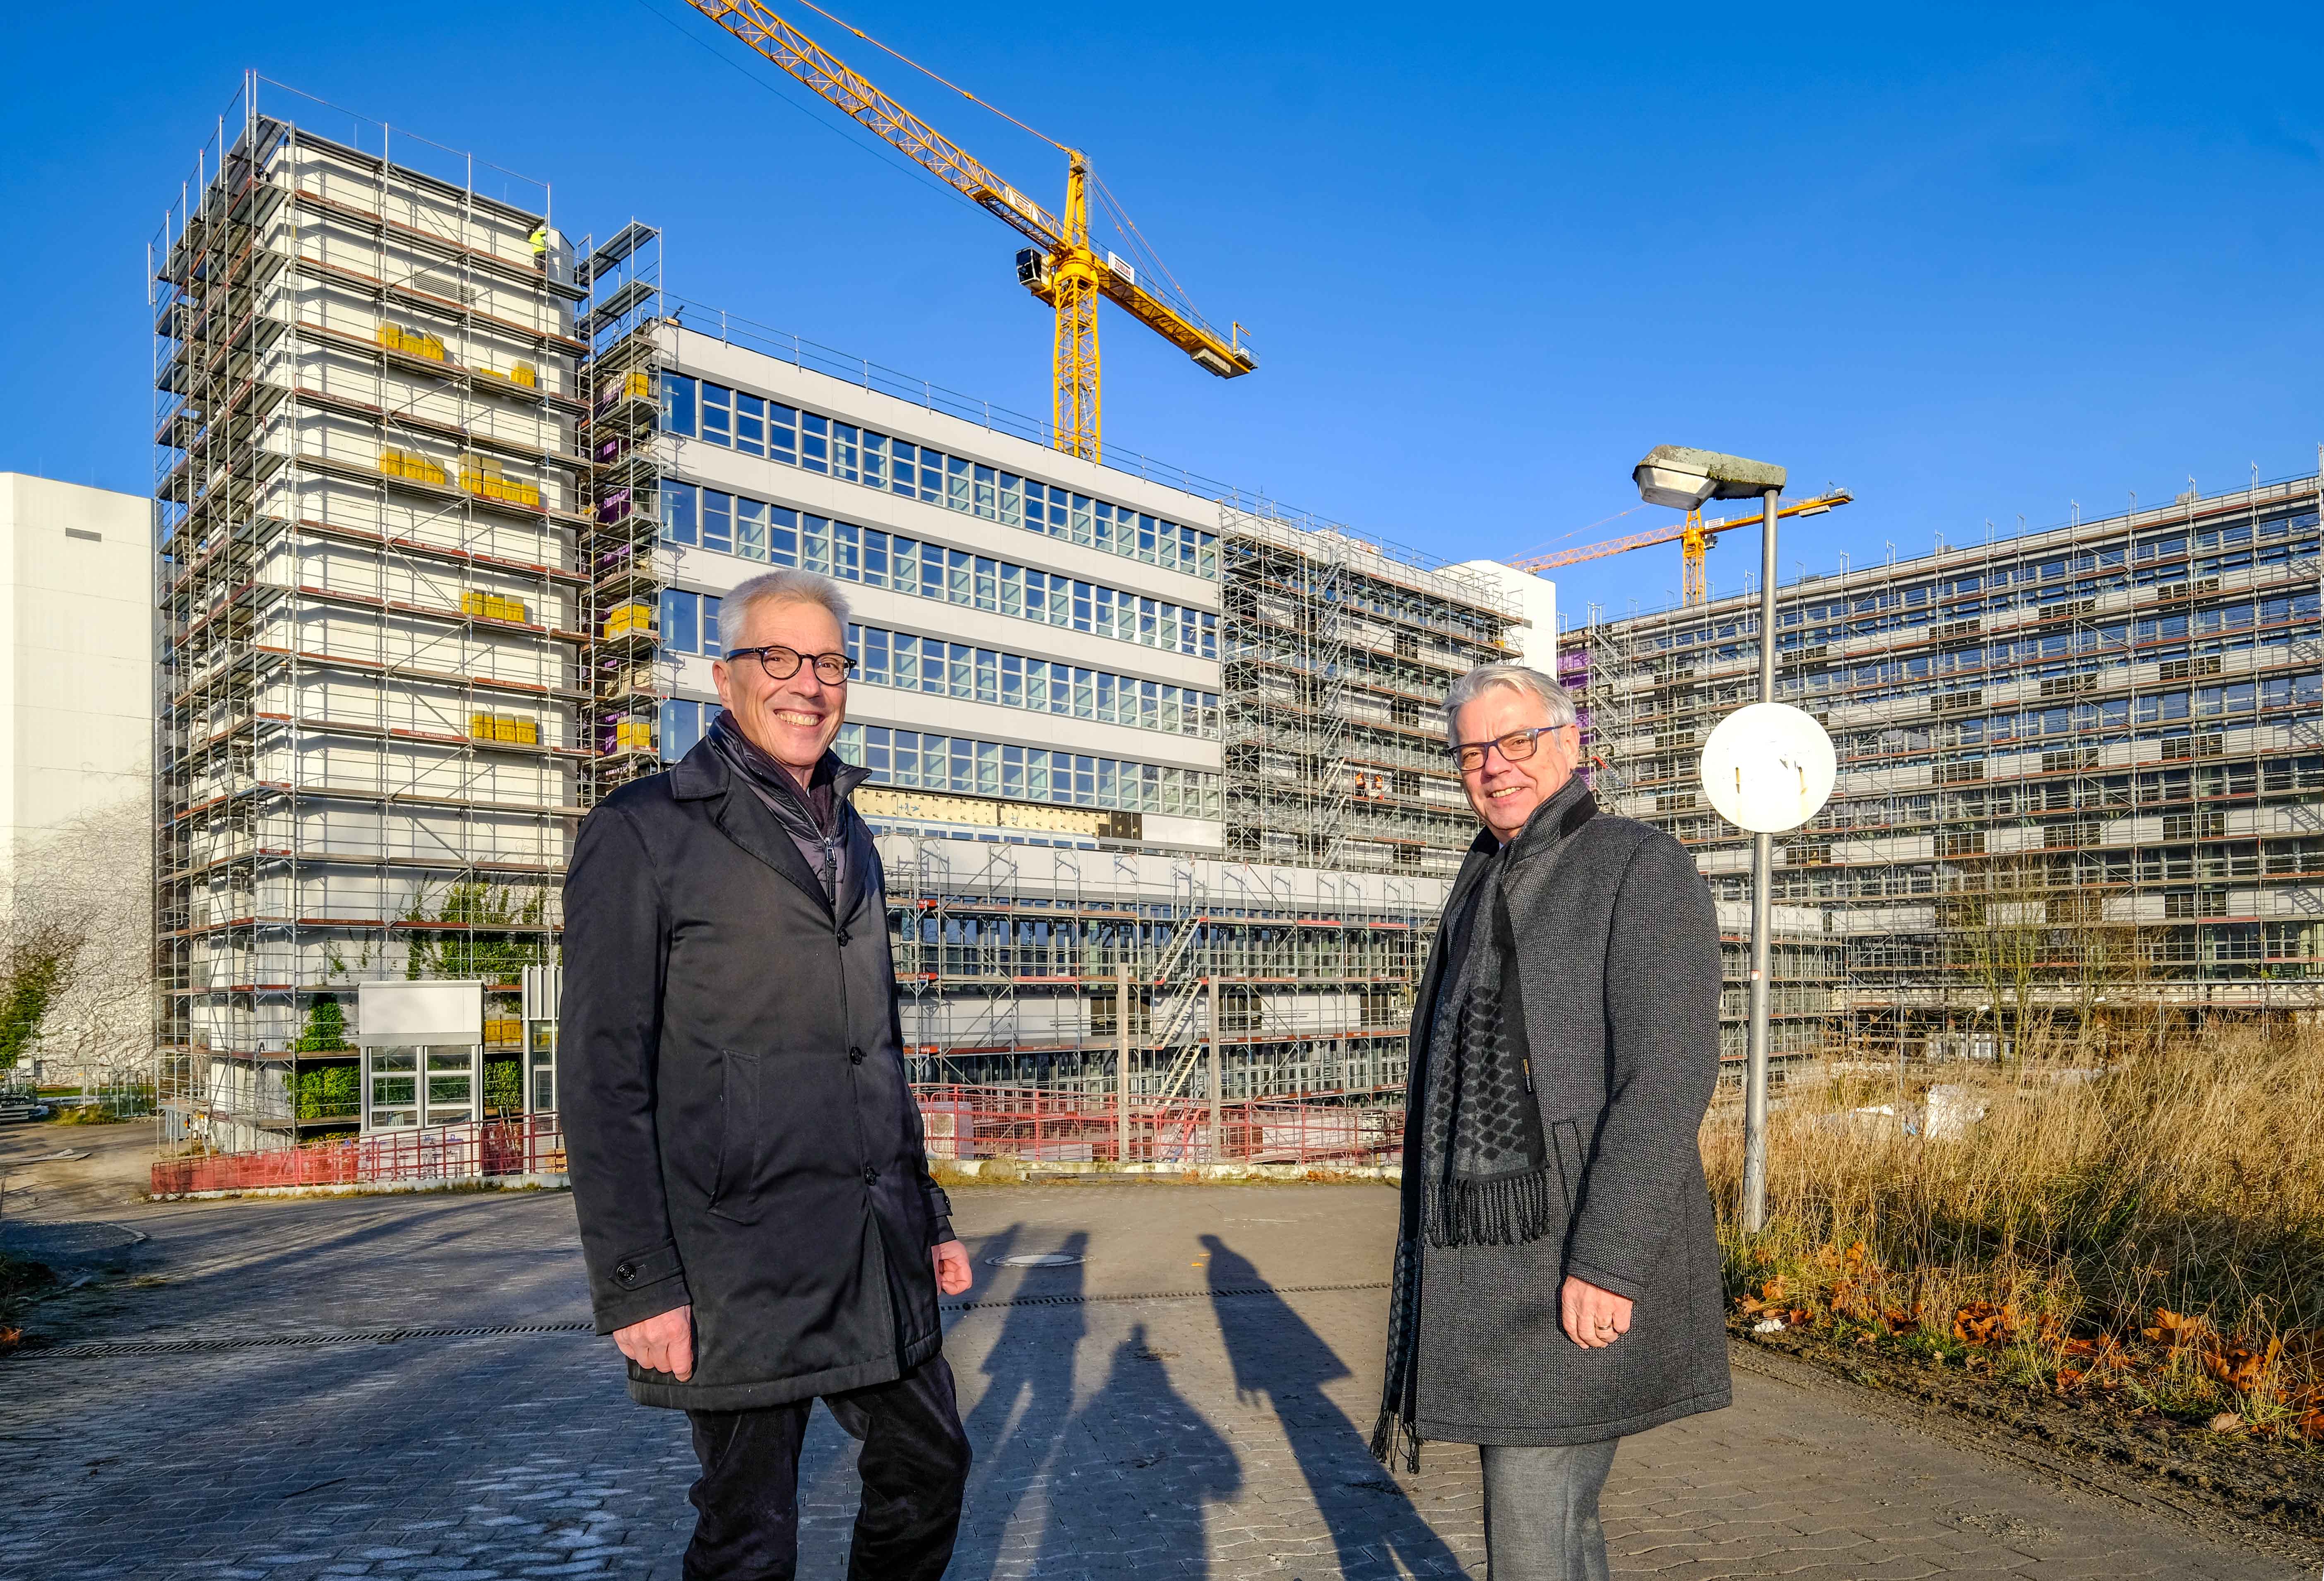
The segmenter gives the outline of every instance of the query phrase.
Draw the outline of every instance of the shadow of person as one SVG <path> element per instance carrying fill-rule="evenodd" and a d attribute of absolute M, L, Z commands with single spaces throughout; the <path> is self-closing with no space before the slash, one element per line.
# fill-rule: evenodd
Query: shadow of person
<path fill-rule="evenodd" d="M 1175 1390 L 1166 1364 L 1175 1354 L 1154 1348 L 1141 1322 L 1115 1347 L 1105 1379 L 1087 1398 L 1063 1438 L 1050 1509 L 1032 1576 L 1044 1578 L 1122 1574 L 1142 1576 L 1202 1577 L 1211 1575 L 1207 1505 L 1231 1499 L 1242 1490 L 1241 1463 L 1225 1438 Z M 1120 1519 L 1124 1504 L 1141 1513 L 1135 1522 Z"/>
<path fill-rule="evenodd" d="M 1252 1264 L 1213 1234 L 1204 1234 L 1210 1290 L 1240 1400 L 1263 1400 L 1278 1419 L 1337 1552 L 1341 1574 L 1350 1581 L 1377 1576 L 1462 1575 L 1461 1560 L 1419 1515 L 1402 1489 L 1370 1454 L 1369 1438 L 1325 1392 L 1325 1385 L 1353 1375 L 1332 1347 L 1305 1323 Z"/>
<path fill-rule="evenodd" d="M 1077 1350 L 1085 1332 L 1082 1264 L 1028 1271 L 1010 1293 L 1057 1299 L 1055 1304 L 1014 1306 L 978 1367 L 984 1383 L 963 1420 L 975 1456 L 965 1496 L 964 1521 L 948 1576 L 958 1581 L 991 1576 L 997 1570 L 1010 1526 L 1021 1516 L 1055 1520 L 1047 1505 L 1052 1464 L 1073 1416 Z M 1018 1240 L 1021 1226 L 1015 1226 L 977 1246 L 979 1260 L 1004 1254 Z M 1089 1234 L 1076 1230 L 1057 1249 L 1076 1259 L 1085 1254 Z M 972 1291 L 971 1299 L 997 1299 L 1004 1293 L 998 1289 Z M 961 1348 L 947 1341 L 947 1350 L 960 1365 Z M 1033 1499 L 1045 1505 L 1039 1512 L 1022 1508 Z"/>

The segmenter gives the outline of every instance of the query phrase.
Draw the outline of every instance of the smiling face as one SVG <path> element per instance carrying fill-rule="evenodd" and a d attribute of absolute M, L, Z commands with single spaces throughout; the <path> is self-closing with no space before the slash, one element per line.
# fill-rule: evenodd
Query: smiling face
<path fill-rule="evenodd" d="M 1536 738 L 1534 755 L 1512 763 L 1495 746 L 1478 768 L 1462 772 L 1462 783 L 1473 809 L 1496 838 L 1505 843 L 1519 833 L 1536 809 L 1552 797 L 1570 780 L 1579 760 L 1579 729 L 1571 725 L 1546 731 Z M 1546 705 L 1530 693 L 1510 685 L 1491 685 L 1455 713 L 1457 740 L 1464 744 L 1495 740 L 1512 732 L 1548 726 L 1551 717 Z"/>
<path fill-rule="evenodd" d="M 735 718 L 744 736 L 784 765 L 804 787 L 844 721 L 846 684 L 829 685 L 817 678 L 812 660 L 815 655 L 845 652 L 844 638 L 835 616 L 820 605 L 802 600 L 761 604 L 752 610 L 738 647 L 785 646 L 807 657 L 794 674 L 781 680 L 770 680 L 757 655 L 714 662 L 713 673 L 722 702 Z"/>

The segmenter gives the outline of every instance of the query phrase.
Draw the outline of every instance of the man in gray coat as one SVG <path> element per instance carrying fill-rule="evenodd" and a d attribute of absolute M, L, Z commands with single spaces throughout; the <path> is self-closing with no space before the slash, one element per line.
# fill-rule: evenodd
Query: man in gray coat
<path fill-rule="evenodd" d="M 1449 898 L 1416 1005 L 1385 1397 L 1373 1449 L 1387 1461 L 1402 1442 L 1410 1465 L 1427 1438 L 1480 1446 L 1489 1575 L 1496 1581 L 1604 1581 L 1608 1566 L 1597 1502 L 1621 1437 L 1729 1403 L 1720 1260 L 1696 1134 L 1717 1080 L 1720 964 L 1715 907 L 1690 856 L 1674 839 L 1637 821 L 1600 814 L 1575 769 L 1581 750 L 1573 701 L 1551 678 L 1517 664 L 1490 664 L 1460 678 L 1446 698 L 1451 750 L 1482 825 Z"/>
<path fill-rule="evenodd" d="M 847 703 L 846 604 L 826 578 L 790 569 L 745 581 L 723 604 L 715 679 L 726 711 L 682 763 L 611 794 L 583 824 L 566 887 L 565 987 L 560 1039 L 563 1128 L 596 1321 L 627 1359 L 633 1399 L 687 1411 L 702 1474 L 689 1494 L 699 1513 L 682 1571 L 687 1581 L 785 1581 L 796 1573 L 797 1461 L 816 1399 L 863 1446 L 858 1464 L 863 1488 L 848 1574 L 855 1581 L 936 1581 L 953 1550 L 970 1456 L 943 1349 L 937 1297 L 969 1288 L 969 1262 L 927 1166 L 918 1113 L 905 1075 L 881 865 L 869 829 L 847 800 L 864 774 L 831 753 Z"/>

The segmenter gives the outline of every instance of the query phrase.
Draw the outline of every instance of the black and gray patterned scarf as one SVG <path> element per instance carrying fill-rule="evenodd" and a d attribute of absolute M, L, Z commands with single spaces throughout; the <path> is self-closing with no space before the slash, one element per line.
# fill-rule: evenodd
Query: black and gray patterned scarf
<path fill-rule="evenodd" d="M 1533 862 L 1546 859 L 1598 809 L 1586 787 L 1577 778 L 1542 805 L 1517 838 L 1489 857 L 1456 916 L 1446 917 L 1448 959 L 1458 957 L 1450 979 L 1440 983 L 1425 1037 L 1416 1038 L 1408 1085 L 1403 1212 L 1393 1276 L 1385 1398 L 1371 1447 L 1386 1464 L 1403 1440 L 1407 1468 L 1417 1469 L 1416 1354 L 1423 1247 L 1517 1245 L 1538 1240 L 1563 1222 L 1566 1205 L 1538 1110 L 1518 975 L 1507 967 L 1516 948 L 1502 886 L 1513 852 Z"/>

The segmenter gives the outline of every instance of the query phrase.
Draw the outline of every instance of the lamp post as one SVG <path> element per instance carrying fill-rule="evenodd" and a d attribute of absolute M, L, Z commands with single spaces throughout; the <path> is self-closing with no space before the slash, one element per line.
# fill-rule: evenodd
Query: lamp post
<path fill-rule="evenodd" d="M 1710 499 L 1762 498 L 1763 532 L 1759 596 L 1759 702 L 1775 702 L 1775 601 L 1778 497 L 1788 476 L 1784 467 L 1729 455 L 1675 446 L 1657 446 L 1634 469 L 1634 478 L 1643 501 L 1691 512 Z M 1772 832 L 1755 833 L 1752 866 L 1752 924 L 1748 1049 L 1745 1108 L 1744 1228 L 1754 1234 L 1763 1227 L 1766 1216 L 1767 1151 L 1766 1128 L 1771 992 L 1771 922 Z"/>

